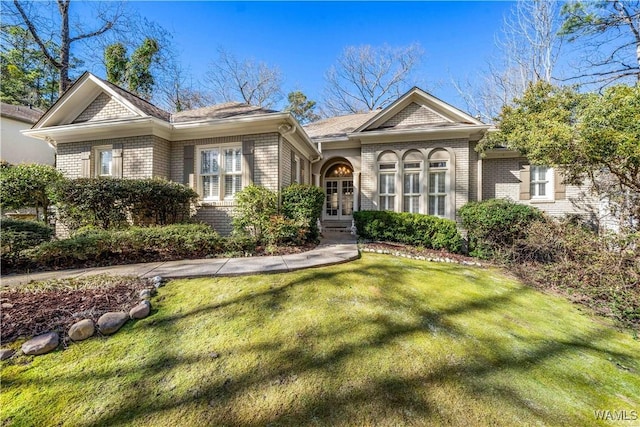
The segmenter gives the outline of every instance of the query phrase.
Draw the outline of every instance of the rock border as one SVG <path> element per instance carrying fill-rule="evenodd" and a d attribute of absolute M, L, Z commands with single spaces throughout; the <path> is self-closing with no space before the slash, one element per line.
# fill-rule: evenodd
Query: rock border
<path fill-rule="evenodd" d="M 397 257 L 401 257 L 414 260 L 427 261 L 432 262 L 449 263 L 458 264 L 467 266 L 471 266 L 484 267 L 485 265 L 479 262 L 463 260 L 457 260 L 452 258 L 446 257 L 433 257 L 409 254 L 405 252 L 399 250 L 377 249 L 363 247 L 359 249 L 363 252 L 392 255 Z"/>
<path fill-rule="evenodd" d="M 67 332 L 64 341 L 68 338 L 72 342 L 79 342 L 87 339 L 95 335 L 96 331 L 105 336 L 114 334 L 130 320 L 139 320 L 148 317 L 151 311 L 151 304 L 150 299 L 157 290 L 165 285 L 166 280 L 160 276 L 155 276 L 148 280 L 154 289 L 143 289 L 139 294 L 140 301 L 127 312 L 109 312 L 102 314 L 96 325 L 91 318 L 82 319 L 72 325 Z M 51 331 L 31 338 L 22 344 L 20 352 L 10 348 L 0 348 L 0 361 L 8 360 L 22 354 L 36 356 L 50 353 L 59 347 L 60 337 L 59 332 Z"/>

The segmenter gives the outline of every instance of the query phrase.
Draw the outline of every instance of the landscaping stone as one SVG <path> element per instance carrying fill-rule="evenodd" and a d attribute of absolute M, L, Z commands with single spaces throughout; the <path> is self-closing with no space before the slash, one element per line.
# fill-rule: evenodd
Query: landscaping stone
<path fill-rule="evenodd" d="M 29 355 L 39 355 L 47 353 L 53 350 L 58 346 L 59 342 L 59 335 L 55 332 L 50 332 L 35 337 L 29 340 L 22 345 L 22 350 L 24 354 Z"/>
<path fill-rule="evenodd" d="M 143 300 L 147 300 L 151 298 L 152 294 L 151 290 L 149 289 L 142 289 L 139 294 L 139 298 Z"/>
<path fill-rule="evenodd" d="M 155 276 L 151 278 L 151 282 L 156 289 L 160 288 L 160 287 L 164 286 L 164 282 L 162 277 L 160 276 Z"/>
<path fill-rule="evenodd" d="M 118 331 L 129 319 L 129 315 L 124 312 L 109 312 L 102 315 L 98 320 L 97 324 L 100 332 L 105 335 L 110 335 Z"/>
<path fill-rule="evenodd" d="M 143 300 L 129 311 L 129 317 L 132 319 L 141 319 L 147 317 L 150 313 L 151 305 L 148 300 Z"/>
<path fill-rule="evenodd" d="M 0 349 L 0 361 L 6 360 L 10 358 L 15 354 L 15 350 L 11 349 Z"/>
<path fill-rule="evenodd" d="M 2 303 L 1 306 L 2 309 L 9 309 L 13 308 L 13 304 L 9 303 Z"/>
<path fill-rule="evenodd" d="M 68 335 L 73 341 L 81 341 L 86 339 L 92 336 L 95 332 L 95 327 L 94 322 L 90 319 L 84 319 L 80 321 L 73 324 L 69 330 Z"/>

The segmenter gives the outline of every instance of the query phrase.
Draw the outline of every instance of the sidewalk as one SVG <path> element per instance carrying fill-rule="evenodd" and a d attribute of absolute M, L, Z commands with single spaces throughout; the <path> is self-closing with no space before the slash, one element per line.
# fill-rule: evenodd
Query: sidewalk
<path fill-rule="evenodd" d="M 52 271 L 38 273 L 17 275 L 7 275 L 0 277 L 0 286 L 16 286 L 35 281 L 41 281 L 50 279 L 73 278 L 85 276 L 104 274 L 126 276 L 134 276 L 146 278 L 156 276 L 175 279 L 184 278 L 249 275 L 253 274 L 280 273 L 347 262 L 360 258 L 355 237 L 348 233 L 332 232 L 326 232 L 319 245 L 311 251 L 296 254 L 277 256 L 265 256 L 234 258 L 217 258 L 144 263 L 80 269 Z"/>

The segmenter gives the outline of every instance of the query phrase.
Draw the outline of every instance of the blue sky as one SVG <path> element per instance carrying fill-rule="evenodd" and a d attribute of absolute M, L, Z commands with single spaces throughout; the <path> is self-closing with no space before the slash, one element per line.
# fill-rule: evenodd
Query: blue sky
<path fill-rule="evenodd" d="M 143 16 L 158 23 L 173 33 L 173 41 L 182 63 L 193 75 L 196 82 L 205 74 L 208 65 L 216 58 L 216 50 L 220 45 L 239 58 L 252 58 L 280 68 L 285 78 L 284 91 L 300 89 L 312 99 L 321 100 L 324 83 L 324 73 L 334 63 L 345 46 L 362 44 L 402 46 L 418 42 L 423 47 L 425 54 L 417 74 L 420 86 L 454 105 L 465 107 L 450 83 L 451 78 L 463 79 L 476 73 L 495 52 L 494 38 L 501 25 L 503 17 L 510 9 L 512 2 L 363 2 L 173 2 L 144 2 L 130 4 Z"/>

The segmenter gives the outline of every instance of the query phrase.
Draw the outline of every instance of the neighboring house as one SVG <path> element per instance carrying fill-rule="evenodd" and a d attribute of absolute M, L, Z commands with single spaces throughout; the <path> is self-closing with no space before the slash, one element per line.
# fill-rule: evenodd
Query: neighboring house
<path fill-rule="evenodd" d="M 469 201 L 506 197 L 538 207 L 552 214 L 579 212 L 574 199 L 581 197 L 580 189 L 563 184 L 560 176 L 553 169 L 531 166 L 516 152 L 495 149 L 482 159 L 475 150 L 476 144 L 491 127 L 416 87 L 385 108 L 372 112 L 331 118 L 302 126 L 289 113 L 272 111 L 239 103 L 229 103 L 172 114 L 164 111 L 120 88 L 86 72 L 26 134 L 55 143 L 58 151 L 57 167 L 68 177 L 112 176 L 128 178 L 160 177 L 192 186 L 202 197 L 196 218 L 209 223 L 223 234 L 230 232 L 235 193 L 251 183 L 278 190 L 294 182 L 313 184 L 324 188 L 326 199 L 322 220 L 325 227 L 350 227 L 353 211 L 385 209 L 430 214 L 457 220 L 458 209 Z"/>
<path fill-rule="evenodd" d="M 0 130 L 1 134 L 0 141 L 0 159 L 12 164 L 27 163 L 33 163 L 55 165 L 55 149 L 50 145 L 40 140 L 23 135 L 21 131 L 32 127 L 40 118 L 44 112 L 36 108 L 25 106 L 0 103 Z"/>

